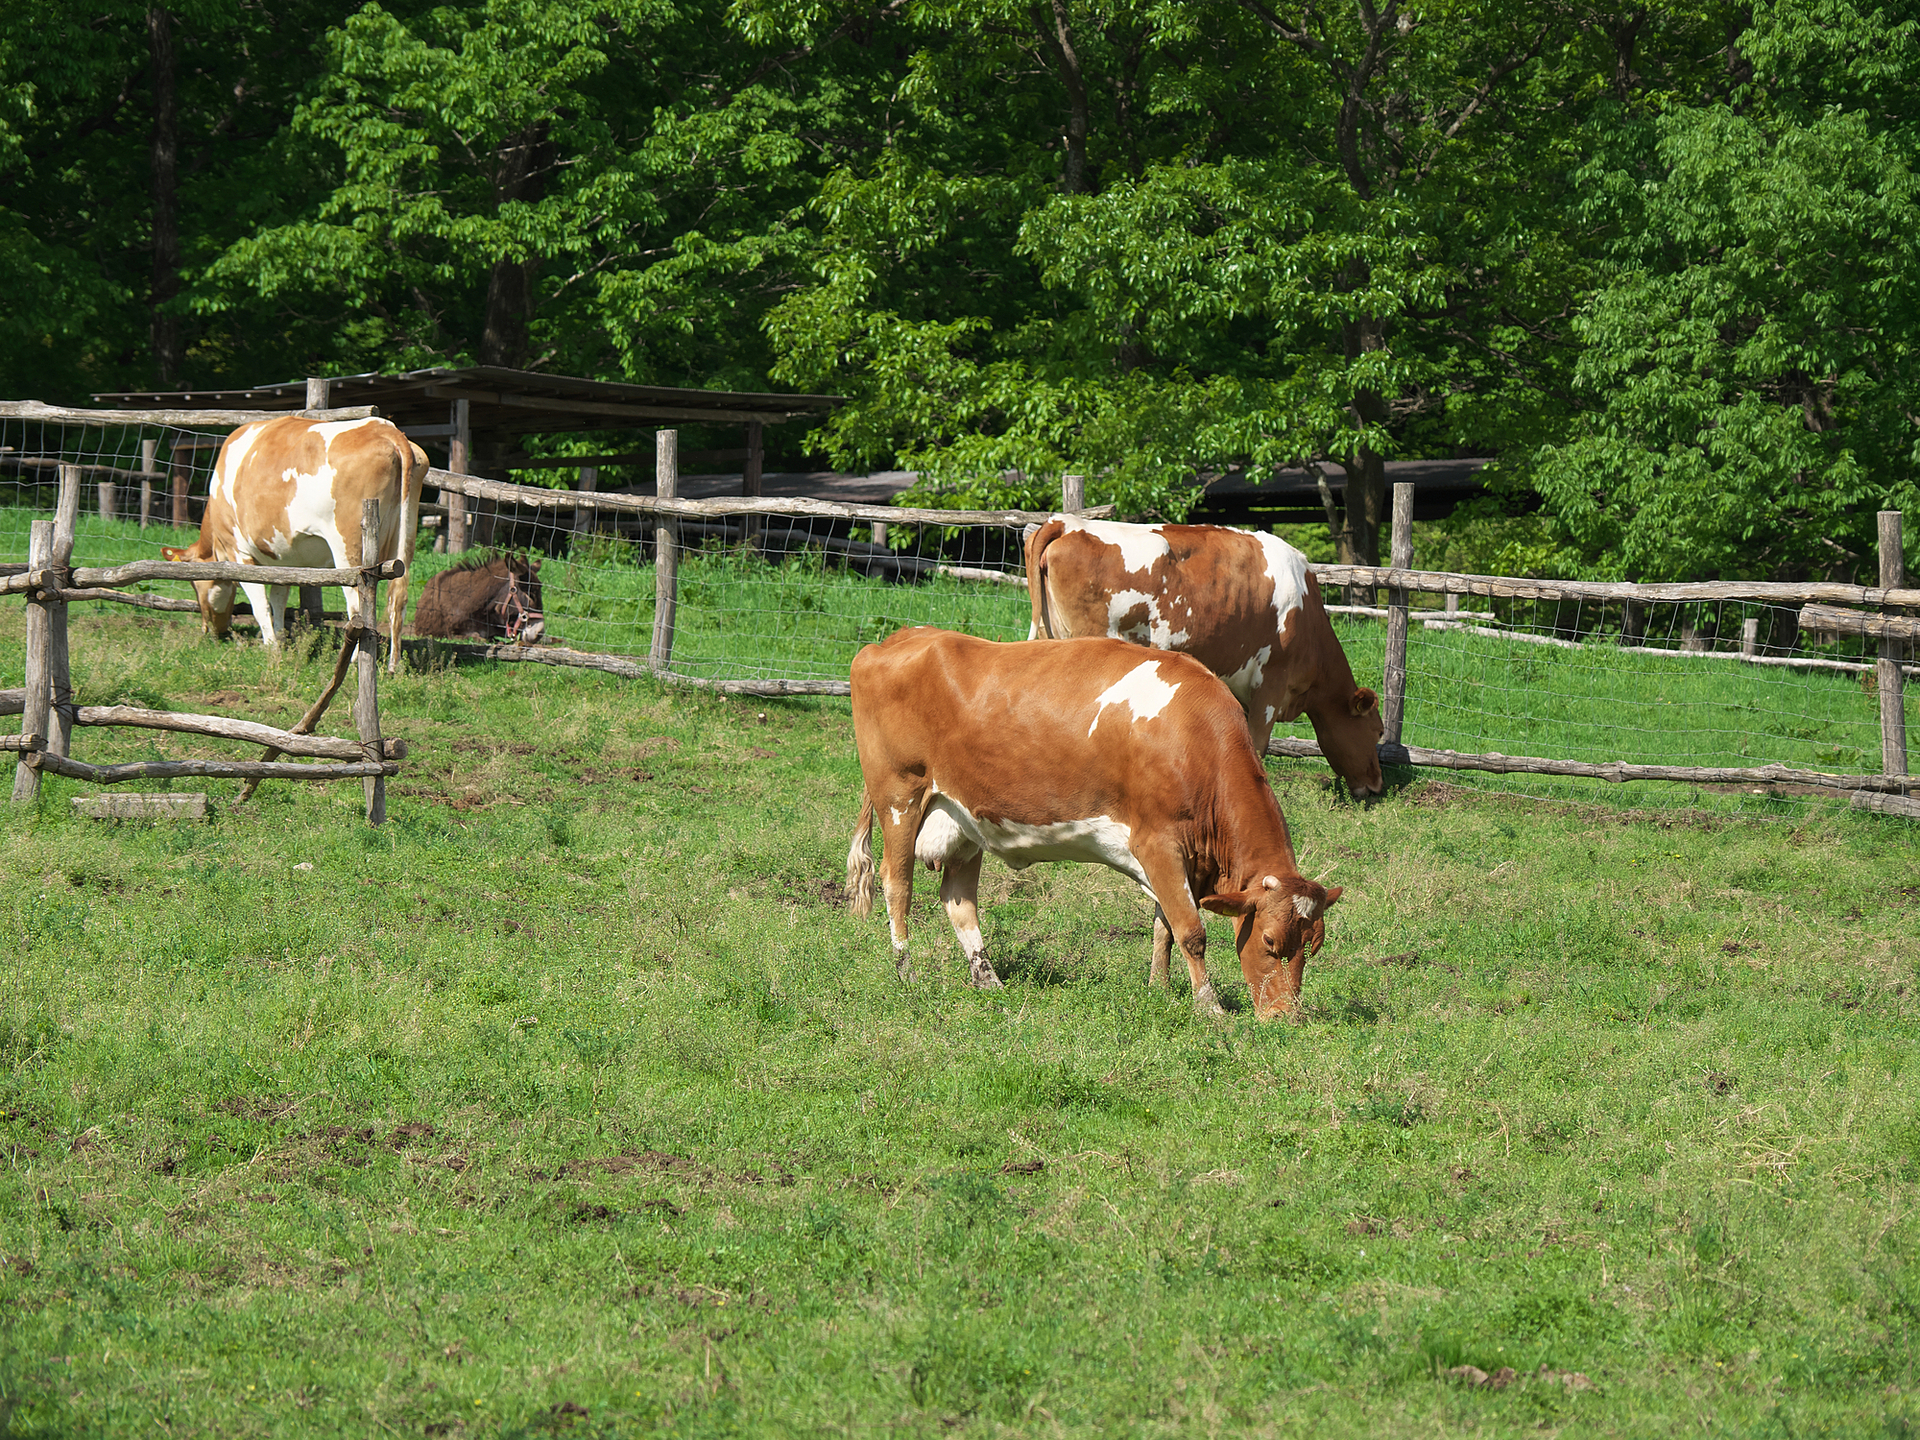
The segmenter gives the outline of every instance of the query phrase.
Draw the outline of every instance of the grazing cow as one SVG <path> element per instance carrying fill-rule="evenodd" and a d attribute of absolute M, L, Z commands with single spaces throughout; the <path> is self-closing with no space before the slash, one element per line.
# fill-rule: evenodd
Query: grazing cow
<path fill-rule="evenodd" d="M 1027 536 L 1025 552 L 1034 637 L 1111 636 L 1160 649 L 1191 654 L 1224 680 L 1242 707 L 1257 753 L 1264 755 L 1275 722 L 1307 714 L 1324 755 L 1358 798 L 1377 794 L 1383 789 L 1377 747 L 1383 733 L 1375 691 L 1358 686 L 1327 616 L 1318 586 L 1299 551 L 1272 535 L 1217 526 L 1120 524 L 1057 514 Z"/>
<path fill-rule="evenodd" d="M 437 637 L 478 636 L 531 644 L 540 639 L 544 631 L 541 585 L 537 573 L 542 562 L 537 557 L 509 554 L 501 556 L 477 556 L 447 569 L 428 581 L 416 608 L 413 628 L 416 635 Z"/>
<path fill-rule="evenodd" d="M 1166 984 L 1173 941 L 1185 956 L 1199 1013 L 1222 1013 L 1206 971 L 1203 908 L 1237 919 L 1236 945 L 1257 1016 L 1285 1015 L 1298 998 L 1305 960 L 1324 940 L 1324 912 L 1342 893 L 1300 875 L 1284 820 L 1234 699 L 1201 662 L 1178 653 L 1147 657 L 1134 645 L 1108 638 L 999 644 L 934 629 L 906 629 L 860 651 L 852 663 L 852 705 L 863 784 L 860 813 L 848 858 L 848 883 L 855 914 L 869 913 L 873 896 L 872 826 L 881 817 L 884 888 L 897 967 L 910 979 L 907 949 L 914 860 L 944 869 L 941 896 L 978 988 L 1001 988 L 980 931 L 976 897 L 983 853 L 990 850 L 1018 870 L 1043 859 L 1104 864 L 1139 883 L 1157 904 L 1150 983 Z"/>
<path fill-rule="evenodd" d="M 361 512 L 365 499 L 380 500 L 379 559 L 412 561 L 422 485 L 428 466 L 426 454 L 390 422 L 375 418 L 330 423 L 289 416 L 241 426 L 224 441 L 216 460 L 198 540 L 192 546 L 163 548 L 166 559 L 346 569 L 361 565 Z M 268 646 L 278 646 L 283 630 L 287 586 L 241 583 Z M 206 632 L 225 638 L 234 606 L 234 581 L 193 581 Z M 396 658 L 408 587 L 405 577 L 388 585 L 389 634 Z M 357 591 L 344 589 L 350 622 L 377 624 L 376 616 L 360 617 Z"/>

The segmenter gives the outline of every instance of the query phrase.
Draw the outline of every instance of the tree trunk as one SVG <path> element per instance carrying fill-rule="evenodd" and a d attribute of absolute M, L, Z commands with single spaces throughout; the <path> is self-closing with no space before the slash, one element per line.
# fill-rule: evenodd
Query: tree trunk
<path fill-rule="evenodd" d="M 539 259 L 531 255 L 522 260 L 503 255 L 497 258 L 490 273 L 481 345 L 481 363 L 522 369 L 529 355 L 529 328 Z M 504 140 L 496 153 L 495 206 L 516 201 L 535 205 L 544 197 L 552 151 L 547 122 L 543 120 Z"/>
<path fill-rule="evenodd" d="M 180 247 L 177 197 L 178 124 L 172 18 L 165 6 L 151 5 L 146 15 L 150 47 L 153 118 L 150 152 L 152 207 L 152 265 L 150 295 L 150 340 L 157 380 L 162 389 L 176 388 L 180 382 L 183 357 L 178 318 L 167 307 L 180 290 Z"/>
<path fill-rule="evenodd" d="M 1357 563 L 1373 566 L 1379 564 L 1379 535 L 1386 518 L 1387 490 L 1383 455 L 1364 442 L 1357 447 L 1351 460 L 1343 463 L 1348 475 L 1344 504 L 1346 531 Z M 1342 323 L 1345 357 L 1350 365 L 1384 345 L 1384 322 L 1377 317 L 1367 316 Z M 1389 418 L 1388 401 L 1377 390 L 1356 387 L 1350 405 L 1356 427 L 1372 427 L 1384 424 Z M 1364 265 L 1357 263 L 1349 267 L 1342 289 L 1356 290 L 1367 284 L 1371 277 Z"/>
<path fill-rule="evenodd" d="M 1045 9 L 1036 3 L 1031 10 L 1032 19 L 1058 71 L 1068 98 L 1068 116 L 1064 139 L 1065 150 L 1062 189 L 1067 194 L 1092 193 L 1094 186 L 1088 162 L 1087 148 L 1090 131 L 1090 102 L 1081 63 L 1070 25 L 1066 0 L 1051 0 Z"/>

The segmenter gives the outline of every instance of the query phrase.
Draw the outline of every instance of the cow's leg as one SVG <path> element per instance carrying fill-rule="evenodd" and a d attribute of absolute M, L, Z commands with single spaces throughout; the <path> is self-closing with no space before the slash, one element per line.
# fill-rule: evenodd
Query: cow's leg
<path fill-rule="evenodd" d="M 1156 924 L 1156 947 L 1158 951 L 1158 925 L 1163 922 L 1186 959 L 1193 990 L 1195 1012 L 1211 1018 L 1225 1014 L 1208 975 L 1205 961 L 1206 933 L 1204 919 L 1194 901 L 1183 861 L 1176 852 L 1148 856 L 1138 855 L 1163 920 Z"/>
<path fill-rule="evenodd" d="M 242 582 L 241 587 L 252 609 L 264 643 L 270 647 L 278 647 L 282 633 L 281 618 L 286 592 L 286 587 L 273 587 L 251 582 Z M 278 607 L 269 601 L 269 591 L 277 588 L 279 603 Z"/>
<path fill-rule="evenodd" d="M 984 853 L 975 849 L 970 859 L 951 858 L 945 863 L 940 895 L 968 964 L 971 985 L 982 990 L 998 990 L 1004 988 L 987 955 L 977 909 L 978 882 Z"/>
<path fill-rule="evenodd" d="M 880 868 L 897 973 L 902 980 L 915 980 L 908 953 L 908 919 L 913 893 L 914 846 L 921 819 L 921 805 L 918 796 L 906 796 L 888 800 L 875 800 L 876 815 L 882 830 L 883 853 Z"/>
<path fill-rule="evenodd" d="M 1150 986 L 1165 987 L 1170 984 L 1170 963 L 1172 947 L 1172 932 L 1164 912 L 1156 902 L 1154 914 L 1152 956 L 1150 974 Z"/>

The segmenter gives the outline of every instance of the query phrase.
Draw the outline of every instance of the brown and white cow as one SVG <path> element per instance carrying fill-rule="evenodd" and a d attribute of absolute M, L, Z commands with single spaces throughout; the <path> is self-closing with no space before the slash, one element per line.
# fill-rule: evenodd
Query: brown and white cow
<path fill-rule="evenodd" d="M 412 561 L 427 457 L 400 429 L 386 420 L 319 421 L 289 416 L 241 426 L 225 440 L 217 457 L 198 540 L 192 546 L 162 550 L 167 559 L 347 569 L 361 565 L 361 504 L 369 497 L 380 501 L 379 558 Z M 267 645 L 277 646 L 283 633 L 287 587 L 241 582 Z M 206 631 L 223 638 L 229 629 L 234 603 L 234 582 L 196 580 L 194 585 Z M 389 583 L 389 632 L 396 656 L 409 585 L 405 577 Z M 345 589 L 349 621 L 360 622 L 357 592 Z"/>
<path fill-rule="evenodd" d="M 1306 957 L 1323 943 L 1325 911 L 1341 894 L 1299 874 L 1287 828 L 1233 695 L 1197 659 L 1177 654 L 1147 656 L 1130 643 L 1108 639 L 998 643 L 925 628 L 904 630 L 859 651 L 852 664 L 852 708 L 864 785 L 860 813 L 848 858 L 848 883 L 855 914 L 870 913 L 873 895 L 872 827 L 878 815 L 883 839 L 883 881 L 897 968 L 908 979 L 908 922 L 915 859 L 944 871 L 940 893 L 977 987 L 1000 988 L 980 928 L 976 899 L 983 855 L 990 850 L 1018 870 L 1043 860 L 1104 864 L 1141 884 L 1157 905 L 1150 984 L 1166 984 L 1173 941 L 1186 957 L 1197 1012 L 1222 1013 L 1206 970 L 1203 908 L 1237 919 L 1236 945 L 1257 1016 L 1285 1015 L 1297 1001 Z"/>
<path fill-rule="evenodd" d="M 1057 514 L 1027 536 L 1025 552 L 1034 637 L 1108 636 L 1193 656 L 1224 681 L 1242 707 L 1257 753 L 1264 754 L 1276 719 L 1290 722 L 1306 712 L 1324 755 L 1357 797 L 1376 795 L 1383 789 L 1377 747 L 1383 733 L 1375 691 L 1357 685 L 1303 554 L 1273 535 L 1218 526 L 1122 524 Z"/>

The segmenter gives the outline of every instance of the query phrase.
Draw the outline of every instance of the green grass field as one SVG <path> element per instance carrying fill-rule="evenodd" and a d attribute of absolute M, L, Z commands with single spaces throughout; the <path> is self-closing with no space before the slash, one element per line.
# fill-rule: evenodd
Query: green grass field
<path fill-rule="evenodd" d="M 859 784 L 844 701 L 731 701 L 588 673 L 489 665 L 383 681 L 384 728 L 413 745 L 382 830 L 360 824 L 358 786 L 274 786 L 198 826 L 73 820 L 59 779 L 0 838 L 0 1433 L 41 1436 L 254 1435 L 1911 1435 L 1920 1423 L 1920 858 L 1911 824 L 1792 804 L 1785 822 L 1626 810 L 1605 786 L 1586 804 L 1517 801 L 1421 778 L 1368 810 L 1337 802 L 1317 765 L 1271 767 L 1306 867 L 1345 887 L 1295 1023 L 1253 1023 L 1222 925 L 1212 947 L 1234 1016 L 1216 1026 L 1146 986 L 1148 910 L 1117 875 L 1059 866 L 985 872 L 986 930 L 1009 990 L 974 994 L 925 876 L 914 917 L 924 982 L 897 984 L 881 920 L 854 921 L 839 894 Z M 328 636 L 273 657 L 167 616 L 77 606 L 72 640 L 78 694 L 288 722 L 325 679 Z M 243 753 L 215 742 L 82 729 L 82 759 Z M 19 683 L 20 635 L 0 632 L 0 685 Z"/>

